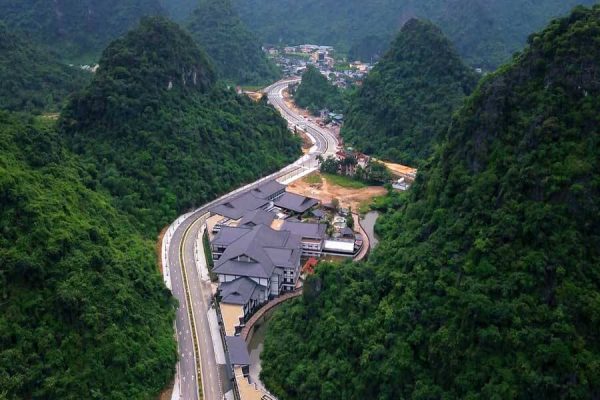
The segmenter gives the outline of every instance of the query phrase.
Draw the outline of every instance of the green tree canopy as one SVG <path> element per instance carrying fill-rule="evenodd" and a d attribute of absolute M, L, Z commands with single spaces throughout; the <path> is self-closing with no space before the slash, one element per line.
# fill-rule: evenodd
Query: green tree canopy
<path fill-rule="evenodd" d="M 377 229 L 382 241 L 366 263 L 319 266 L 320 292 L 281 306 L 268 329 L 261 372 L 265 384 L 281 399 L 327 398 L 332 399 L 591 399 L 600 395 L 600 130 L 600 84 L 596 78 L 600 72 L 600 5 L 591 9 L 577 8 L 569 17 L 552 22 L 547 29 L 529 38 L 529 47 L 496 73 L 487 77 L 457 113 L 432 161 L 419 172 L 416 183 L 404 204 L 382 217 Z"/>
<path fill-rule="evenodd" d="M 346 106 L 344 96 L 340 89 L 330 83 L 326 77 L 314 66 L 308 66 L 302 77 L 302 81 L 295 91 L 294 98 L 295 103 L 299 106 L 310 110 L 316 112 L 322 109 L 327 109 L 331 111 L 343 112 Z"/>
<path fill-rule="evenodd" d="M 126 32 L 137 24 L 142 16 L 159 15 L 164 13 L 158 0 L 99 0 L 93 1 L 71 0 L 52 1 L 44 0 L 0 0 L 0 20 L 6 23 L 12 30 L 25 32 L 35 41 L 45 45 L 59 52 L 61 56 L 75 61 L 84 59 L 88 62 L 95 59 L 108 43 Z"/>
<path fill-rule="evenodd" d="M 145 239 L 127 220 L 127 216 L 114 209 L 110 196 L 93 189 L 98 183 L 86 166 L 66 150 L 58 133 L 46 122 L 25 116 L 15 116 L 0 110 L 0 397 L 4 399 L 151 399 L 173 378 L 176 350 L 173 334 L 174 302 L 157 271 L 153 240 Z"/>
<path fill-rule="evenodd" d="M 382 54 L 383 47 L 389 43 L 407 20 L 417 17 L 435 22 L 454 43 L 459 53 L 469 65 L 492 70 L 510 59 L 511 55 L 525 45 L 528 35 L 540 29 L 553 18 L 566 14 L 577 4 L 589 5 L 596 4 L 597 0 L 404 0 L 277 0 L 234 0 L 234 4 L 245 23 L 266 43 L 284 43 L 289 44 L 312 43 L 335 46 L 341 52 L 351 51 L 352 55 L 368 62 L 372 56 Z M 364 47 L 373 42 L 370 50 Z M 376 38 L 380 41 L 375 43 L 372 38 Z"/>
<path fill-rule="evenodd" d="M 478 78 L 462 62 L 451 44 L 437 27 L 427 21 L 410 20 L 405 25 L 389 50 L 366 78 L 363 85 L 351 99 L 342 133 L 343 139 L 369 154 L 409 165 L 416 166 L 432 153 L 435 141 L 447 126 L 453 112 L 474 87 Z"/>
<path fill-rule="evenodd" d="M 174 219 L 180 212 L 202 204 L 244 182 L 249 182 L 290 162 L 299 154 L 299 141 L 290 135 L 285 122 L 272 107 L 263 102 L 255 102 L 215 83 L 216 74 L 206 55 L 185 31 L 162 17 L 145 18 L 138 28 L 110 45 L 104 52 L 97 75 L 91 84 L 71 101 L 62 116 L 61 126 L 71 148 L 88 162 L 101 183 L 115 198 L 120 209 L 135 217 L 147 230 L 154 232 Z"/>
<path fill-rule="evenodd" d="M 187 28 L 196 41 L 208 54 L 214 63 L 221 78 L 239 84 L 269 84 L 278 79 L 280 74 L 275 65 L 267 59 L 257 38 L 246 27 L 232 7 L 229 0 L 202 0 L 197 2 L 198 7 L 188 19 Z"/>
<path fill-rule="evenodd" d="M 74 67 L 70 67 L 61 63 L 57 56 L 32 43 L 19 34 L 13 33 L 4 23 L 0 22 L 0 108 L 13 111 L 44 112 L 57 112 L 66 101 L 67 96 L 84 87 L 91 78 L 91 74 Z"/>

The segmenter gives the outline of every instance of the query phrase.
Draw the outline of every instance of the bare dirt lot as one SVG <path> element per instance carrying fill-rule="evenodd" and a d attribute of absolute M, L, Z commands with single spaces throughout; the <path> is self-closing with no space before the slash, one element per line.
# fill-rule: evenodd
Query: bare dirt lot
<path fill-rule="evenodd" d="M 377 196 L 382 196 L 387 193 L 385 188 L 378 186 L 371 186 L 360 189 L 347 188 L 331 184 L 323 177 L 316 173 L 308 176 L 301 180 L 294 182 L 288 186 L 288 191 L 317 199 L 325 203 L 331 202 L 333 198 L 337 198 L 340 202 L 340 207 L 352 207 L 353 210 L 358 210 L 361 203 L 368 201 Z M 316 175 L 321 176 L 321 182 L 317 183 Z"/>
<path fill-rule="evenodd" d="M 407 178 L 410 179 L 411 177 L 413 180 L 417 173 L 417 169 L 399 164 L 388 162 L 383 162 L 386 166 L 394 175 Z"/>

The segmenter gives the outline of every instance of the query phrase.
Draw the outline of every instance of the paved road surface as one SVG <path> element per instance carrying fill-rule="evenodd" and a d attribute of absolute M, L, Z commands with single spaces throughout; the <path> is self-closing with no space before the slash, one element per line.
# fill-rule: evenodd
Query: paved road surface
<path fill-rule="evenodd" d="M 225 373 L 225 366 L 217 364 L 211 338 L 207 315 L 212 299 L 211 283 L 200 280 L 195 264 L 193 250 L 193 244 L 202 225 L 202 219 L 213 205 L 244 192 L 257 185 L 257 181 L 224 196 L 194 211 L 176 229 L 170 241 L 168 249 L 168 261 L 171 273 L 173 295 L 180 301 L 176 317 L 176 326 L 180 368 L 181 400 L 199 400 L 200 387 L 196 376 L 201 375 L 201 388 L 205 400 L 221 400 L 225 391 L 229 389 Z M 292 129 L 295 126 L 306 131 L 315 141 L 315 145 L 309 155 L 305 156 L 271 176 L 274 179 L 309 165 L 313 165 L 318 155 L 334 155 L 337 148 L 337 140 L 330 132 L 307 120 L 287 107 L 283 99 L 283 92 L 291 82 L 298 82 L 298 78 L 278 82 L 265 89 L 271 104 L 278 109 Z M 194 349 L 194 343 L 197 339 L 198 354 Z M 196 365 L 200 365 L 200 374 L 197 373 Z M 187 294 L 186 288 L 184 276 L 187 280 Z M 192 328 L 195 327 L 195 337 Z"/>
<path fill-rule="evenodd" d="M 281 114 L 288 122 L 291 128 L 295 126 L 306 131 L 310 135 L 316 139 L 317 155 L 321 154 L 325 157 L 328 155 L 334 155 L 337 150 L 337 140 L 328 130 L 321 127 L 317 124 L 304 118 L 303 116 L 298 114 L 292 109 L 288 107 L 284 100 L 283 91 L 292 83 L 296 83 L 301 80 L 298 78 L 294 79 L 284 80 L 271 85 L 263 91 L 267 93 L 269 101 Z"/>

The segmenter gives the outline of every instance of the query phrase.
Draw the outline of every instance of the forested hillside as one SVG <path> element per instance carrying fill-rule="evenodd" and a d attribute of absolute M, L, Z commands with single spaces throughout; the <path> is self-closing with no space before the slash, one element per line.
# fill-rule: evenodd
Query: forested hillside
<path fill-rule="evenodd" d="M 0 398 L 9 400 L 26 399 L 151 399 L 172 379 L 176 357 L 172 326 L 174 302 L 157 272 L 153 241 L 144 239 L 127 221 L 127 217 L 113 208 L 109 197 L 94 190 L 98 183 L 97 178 L 62 146 L 61 138 L 50 123 L 31 117 L 15 116 L 0 110 Z"/>
<path fill-rule="evenodd" d="M 256 103 L 216 83 L 214 69 L 190 36 L 175 24 L 163 18 L 146 18 L 138 28 L 110 45 L 103 53 L 99 70 L 90 86 L 74 98 L 63 114 L 61 124 L 71 148 L 89 162 L 101 182 L 113 194 L 120 209 L 135 217 L 147 230 L 154 231 L 170 222 L 182 211 L 201 204 L 236 186 L 281 167 L 299 155 L 299 142 L 288 133 L 287 126 L 274 109 L 263 101 Z"/>
<path fill-rule="evenodd" d="M 113 43 L 104 51 L 99 69 L 90 84 L 71 99 L 58 120 L 0 111 L 0 336 L 0 399 L 153 399 L 173 377 L 176 354 L 173 325 L 175 303 L 156 269 L 155 234 L 185 209 L 204 202 L 241 183 L 252 180 L 287 163 L 299 154 L 299 142 L 288 133 L 286 124 L 265 101 L 255 103 L 216 83 L 216 74 L 206 55 L 181 28 L 162 17 L 144 18 L 139 27 Z M 46 95 L 46 88 L 32 88 L 32 97 Z"/>
<path fill-rule="evenodd" d="M 453 112 L 474 88 L 478 77 L 463 64 L 452 45 L 437 27 L 426 21 L 412 19 L 406 23 L 386 54 L 368 75 L 363 85 L 351 99 L 342 133 L 345 141 L 367 153 L 415 167 L 432 153 L 434 142 L 447 126 Z"/>
<path fill-rule="evenodd" d="M 268 329 L 262 365 L 264 382 L 281 400 L 298 399 L 592 399 L 600 397 L 600 113 L 600 46 L 600 6 L 593 9 L 578 8 L 570 17 L 552 22 L 546 30 L 529 38 L 529 48 L 493 75 L 488 76 L 457 113 L 434 160 L 421 171 L 404 205 L 387 213 L 378 228 L 382 241 L 367 263 L 319 266 L 317 276 L 306 281 L 304 297 L 283 305 Z"/>
<path fill-rule="evenodd" d="M 12 32 L 0 21 L 0 109 L 18 111 L 41 112 L 58 111 L 65 101 L 68 95 L 84 87 L 91 78 L 91 74 L 74 67 L 70 67 L 61 63 L 58 57 L 40 48 L 19 35 Z"/>
<path fill-rule="evenodd" d="M 160 6 L 159 0 L 98 0 L 94 1 L 70 0 L 53 1 L 43 0 L 0 0 L 0 20 L 6 23 L 11 29 L 28 33 L 33 40 L 48 46 L 61 54 L 65 58 L 75 61 L 90 62 L 96 58 L 108 43 L 136 25 L 142 16 L 162 14 L 163 10 Z"/>
<path fill-rule="evenodd" d="M 367 50 L 368 43 L 389 43 L 404 22 L 413 17 L 429 19 L 441 27 L 447 36 L 453 41 L 462 57 L 471 65 L 491 69 L 506 61 L 516 51 L 522 48 L 529 34 L 541 28 L 554 17 L 565 14 L 578 4 L 595 5 L 596 0 L 440 0 L 390 0 L 370 1 L 348 0 L 279 0 L 234 0 L 235 4 L 242 18 L 250 28 L 257 32 L 263 41 L 276 44 L 280 42 L 294 44 L 313 42 L 325 45 L 334 45 L 340 49 L 362 57 L 368 62 L 372 54 L 381 54 L 381 45 L 372 46 L 371 51 Z"/>
<path fill-rule="evenodd" d="M 187 25 L 188 30 L 197 42 L 208 54 L 214 63 L 220 77 L 238 84 L 269 84 L 276 80 L 280 75 L 275 65 L 269 61 L 261 48 L 261 44 L 255 36 L 246 27 L 232 7 L 230 0 L 197 0 L 198 7 L 193 13 Z"/>
<path fill-rule="evenodd" d="M 333 86 L 323 74 L 314 66 L 309 66 L 302 76 L 302 80 L 300 84 L 297 88 L 294 94 L 294 101 L 299 106 L 307 109 L 314 113 L 324 108 L 331 111 L 344 112 L 346 105 L 346 100 L 339 88 Z"/>

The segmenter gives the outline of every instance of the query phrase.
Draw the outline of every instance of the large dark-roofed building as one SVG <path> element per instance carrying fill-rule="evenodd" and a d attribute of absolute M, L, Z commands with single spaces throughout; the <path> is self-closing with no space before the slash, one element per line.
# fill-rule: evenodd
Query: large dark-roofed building
<path fill-rule="evenodd" d="M 263 225 L 270 226 L 273 221 L 277 216 L 273 213 L 260 209 L 248 213 L 242 218 L 239 224 L 240 227 L 253 227 L 257 225 Z"/>
<path fill-rule="evenodd" d="M 326 234 L 327 225 L 319 223 L 305 223 L 298 221 L 292 221 L 286 220 L 282 225 L 280 229 L 283 231 L 287 231 L 297 236 L 301 237 L 302 255 L 305 256 L 311 256 L 318 257 L 322 254 L 323 245 Z"/>
<path fill-rule="evenodd" d="M 255 308 L 266 300 L 264 296 L 266 288 L 260 285 L 251 279 L 246 277 L 241 277 L 232 281 L 223 283 L 219 287 L 219 294 L 221 298 L 220 302 L 222 303 L 242 306 L 243 314 L 244 317 L 251 313 Z"/>
<path fill-rule="evenodd" d="M 251 190 L 251 193 L 255 196 L 262 199 L 266 199 L 271 201 L 275 200 L 285 193 L 286 186 L 280 183 L 275 180 L 271 180 L 266 182 Z"/>
<path fill-rule="evenodd" d="M 251 211 L 268 208 L 271 203 L 280 197 L 285 193 L 285 185 L 281 184 L 275 180 L 270 180 L 231 199 L 222 202 L 211 208 L 210 213 L 217 214 L 235 220 L 239 219 Z"/>
<path fill-rule="evenodd" d="M 303 238 L 320 239 L 324 239 L 325 237 L 327 225 L 322 223 L 308 223 L 297 221 L 292 221 L 286 220 L 283 224 L 281 228 L 282 231 L 288 231 L 294 234 Z"/>
<path fill-rule="evenodd" d="M 300 195 L 294 193 L 286 192 L 273 204 L 278 207 L 290 211 L 301 214 L 309 210 L 318 204 L 318 200 Z"/>
<path fill-rule="evenodd" d="M 212 248 L 222 252 L 212 271 L 218 275 L 220 284 L 233 281 L 241 277 L 247 277 L 264 287 L 263 293 L 265 298 L 279 295 L 281 291 L 293 290 L 299 273 L 301 250 L 301 238 L 288 231 L 277 231 L 265 225 L 257 225 L 251 229 L 240 227 L 234 228 L 228 227 L 222 229 L 212 242 Z"/>
<path fill-rule="evenodd" d="M 225 226 L 220 229 L 219 233 L 215 236 L 211 242 L 211 247 L 213 258 L 214 260 L 218 260 L 223 253 L 227 247 L 233 243 L 251 230 L 250 227 L 244 229 L 240 227 L 233 227 Z"/>
<path fill-rule="evenodd" d="M 211 213 L 220 215 L 235 220 L 242 218 L 247 212 L 267 207 L 271 202 L 268 200 L 259 198 L 248 192 L 246 192 L 234 198 L 219 204 L 210 209 Z"/>
<path fill-rule="evenodd" d="M 260 286 L 252 280 L 246 277 L 242 277 L 233 281 L 224 283 L 219 287 L 221 299 L 222 302 L 230 304 L 245 305 L 251 300 L 260 300 L 259 292 Z"/>

